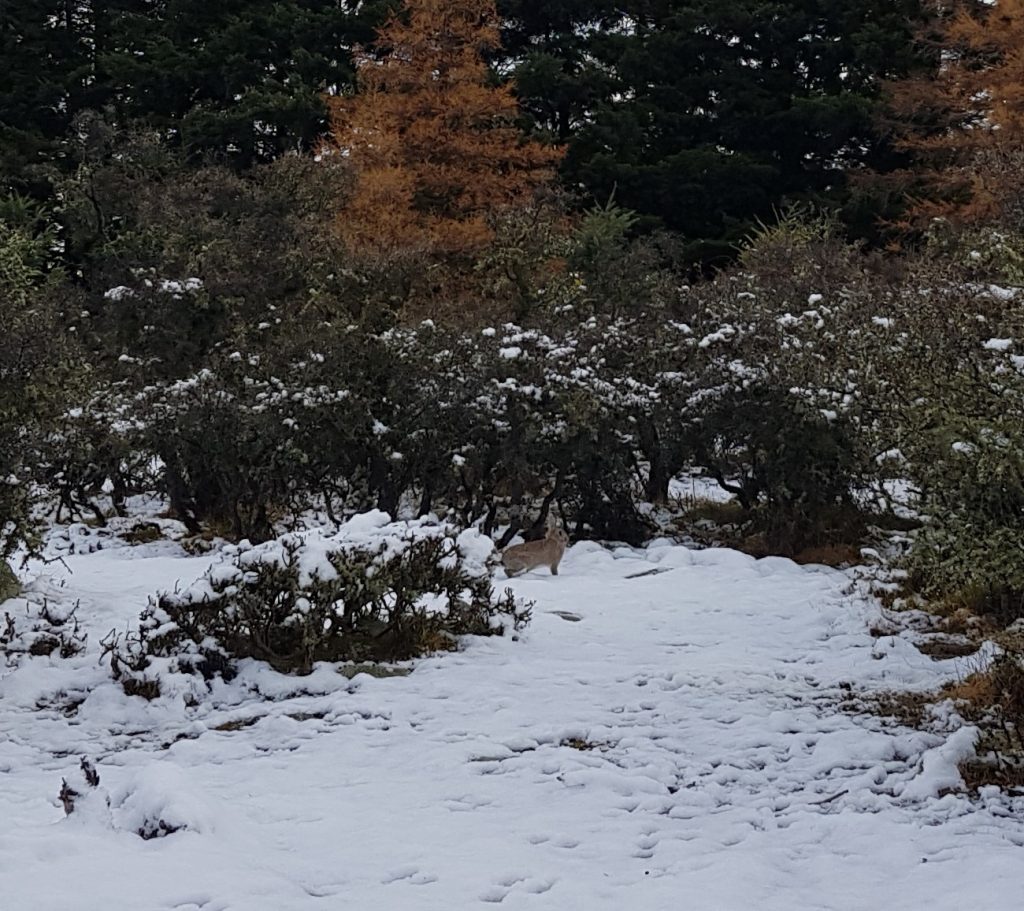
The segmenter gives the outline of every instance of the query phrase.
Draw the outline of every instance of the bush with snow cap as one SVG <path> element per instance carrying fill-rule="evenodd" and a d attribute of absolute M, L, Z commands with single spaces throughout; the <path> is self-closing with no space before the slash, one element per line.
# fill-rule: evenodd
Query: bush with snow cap
<path fill-rule="evenodd" d="M 454 648 L 460 635 L 491 635 L 521 628 L 529 619 L 529 609 L 509 592 L 495 594 L 490 577 L 491 541 L 474 530 L 461 531 L 432 519 L 396 523 L 380 511 L 356 516 L 333 534 L 314 532 L 289 534 L 257 546 L 245 542 L 226 548 L 222 561 L 186 590 L 158 595 L 143 614 L 139 635 L 112 648 L 112 666 L 129 691 L 146 695 L 144 681 L 154 681 L 153 671 L 230 676 L 234 659 L 248 657 L 266 661 L 279 671 L 306 674 L 319 661 L 405 660 L 433 650 Z M 147 693 L 158 695 L 159 684 Z"/>
<path fill-rule="evenodd" d="M 0 655 L 10 664 L 16 664 L 26 656 L 43 656 L 58 655 L 62 658 L 68 658 L 82 653 L 85 649 L 86 635 L 80 628 L 76 613 L 79 604 L 71 605 L 38 597 L 35 592 L 29 591 L 21 610 L 15 607 L 21 599 L 9 601 L 0 621 Z"/>

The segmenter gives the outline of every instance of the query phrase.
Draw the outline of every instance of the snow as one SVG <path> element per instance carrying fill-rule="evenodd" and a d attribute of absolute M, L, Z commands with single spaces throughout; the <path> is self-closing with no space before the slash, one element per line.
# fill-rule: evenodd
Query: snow
<path fill-rule="evenodd" d="M 202 289 L 203 283 L 201 279 L 194 277 L 190 277 L 181 281 L 177 280 L 164 279 L 157 281 L 155 287 L 160 291 L 178 298 L 187 293 L 193 293 Z M 121 285 L 109 289 L 104 292 L 104 298 L 115 302 L 134 297 L 137 291 L 127 286 Z M 147 279 L 144 283 L 146 287 L 154 287 L 153 282 Z"/>
<path fill-rule="evenodd" d="M 701 502 L 727 502 L 734 498 L 732 494 L 726 491 L 713 479 L 697 474 L 679 476 L 671 480 L 669 484 L 669 495 L 691 505 Z"/>
<path fill-rule="evenodd" d="M 104 294 L 104 298 L 110 300 L 119 301 L 128 297 L 134 296 L 134 292 L 131 288 L 122 285 L 108 289 Z"/>
<path fill-rule="evenodd" d="M 716 331 L 705 336 L 698 343 L 698 348 L 702 349 L 707 348 L 716 343 L 730 341 L 736 334 L 736 329 L 729 325 L 725 325 Z"/>
<path fill-rule="evenodd" d="M 983 344 L 983 348 L 990 351 L 1004 352 L 1011 348 L 1013 344 L 1013 339 L 997 338 L 992 338 L 987 340 Z"/>
<path fill-rule="evenodd" d="M 917 731 L 838 707 L 849 695 L 889 689 L 928 690 L 965 672 L 963 662 L 926 658 L 907 632 L 872 638 L 881 610 L 854 574 L 720 549 L 690 550 L 663 538 L 642 549 L 583 542 L 568 550 L 557 578 L 540 571 L 497 584 L 535 602 L 533 623 L 519 635 L 470 640 L 460 652 L 421 659 L 407 676 L 379 677 L 320 665 L 309 677 L 286 677 L 248 660 L 232 683 L 155 700 L 126 696 L 98 661 L 99 641 L 111 628 L 126 629 L 156 590 L 185 590 L 225 555 L 188 556 L 175 541 L 64 550 L 62 562 L 33 566 L 32 598 L 73 604 L 90 637 L 86 654 L 66 659 L 24 656 L 0 673 L 0 870 L 4 908 L 49 910 L 310 911 L 319 908 L 366 907 L 424 911 L 470 908 L 601 909 L 744 911 L 1011 908 L 1024 885 L 1022 802 L 987 789 L 973 799 L 962 791 L 957 763 L 973 753 L 975 733 L 947 712 L 948 729 Z M 377 539 L 388 518 L 377 512 L 354 519 L 345 534 Z M 462 552 L 483 563 L 491 543 L 472 530 L 457 538 Z M 63 778 L 83 795 L 69 817 L 56 799 Z M 89 757 L 101 779 L 95 789 L 82 779 L 80 757 Z"/>

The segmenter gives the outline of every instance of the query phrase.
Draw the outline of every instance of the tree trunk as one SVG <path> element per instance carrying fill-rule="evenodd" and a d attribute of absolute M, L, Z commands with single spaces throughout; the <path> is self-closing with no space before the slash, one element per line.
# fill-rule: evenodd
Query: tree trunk
<path fill-rule="evenodd" d="M 164 477 L 171 508 L 177 516 L 185 525 L 190 534 L 197 535 L 201 533 L 201 527 L 195 514 L 195 508 L 181 473 L 174 453 L 166 450 L 159 454 L 164 464 Z"/>

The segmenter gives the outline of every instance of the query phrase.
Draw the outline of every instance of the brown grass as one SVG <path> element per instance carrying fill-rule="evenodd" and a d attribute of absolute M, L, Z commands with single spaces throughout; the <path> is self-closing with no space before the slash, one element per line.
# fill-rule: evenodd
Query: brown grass
<path fill-rule="evenodd" d="M 970 675 L 963 680 L 945 687 L 942 695 L 954 700 L 965 719 L 979 727 L 981 734 L 977 749 L 978 757 L 961 765 L 961 772 L 968 786 L 975 789 L 983 785 L 993 785 L 1013 789 L 1024 788 L 1024 668 L 1017 657 L 1004 655 L 997 658 L 988 669 Z"/>
<path fill-rule="evenodd" d="M 844 703 L 842 707 L 852 712 L 866 711 L 904 726 L 919 729 L 924 727 L 928 717 L 928 708 L 935 700 L 935 695 L 930 693 L 916 693 L 896 691 L 890 691 L 864 696 L 859 696 Z"/>
<path fill-rule="evenodd" d="M 942 696 L 951 699 L 963 708 L 967 708 L 972 715 L 985 711 L 995 703 L 998 693 L 991 676 L 988 672 L 972 674 L 958 682 L 949 684 L 942 689 Z"/>
<path fill-rule="evenodd" d="M 1004 790 L 1019 792 L 1024 791 L 1024 763 L 1007 761 L 1002 752 L 989 750 L 990 758 L 970 760 L 959 764 L 959 769 L 969 791 L 976 791 L 982 786 L 994 785 Z M 980 753 L 984 748 L 984 740 L 978 747 Z"/>

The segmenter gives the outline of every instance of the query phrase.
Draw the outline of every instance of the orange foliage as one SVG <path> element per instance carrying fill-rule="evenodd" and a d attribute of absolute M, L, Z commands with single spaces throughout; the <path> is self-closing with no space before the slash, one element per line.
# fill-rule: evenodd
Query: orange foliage
<path fill-rule="evenodd" d="M 942 55 L 938 71 L 930 78 L 912 78 L 892 86 L 891 101 L 901 145 L 925 167 L 911 177 L 921 192 L 911 214 L 919 219 L 940 215 L 969 220 L 990 216 L 997 207 L 1001 186 L 1008 169 L 1006 159 L 1016 154 L 1024 141 L 1024 0 L 1000 0 L 994 5 L 974 0 L 956 0 L 939 5 L 945 11 L 934 34 L 928 38 Z"/>
<path fill-rule="evenodd" d="M 1018 143 L 1024 133 L 1024 0 L 1001 0 L 993 7 L 985 6 L 982 11 L 960 8 L 950 21 L 947 32 L 951 45 L 960 50 L 961 58 L 949 68 L 947 76 L 964 108 L 972 114 L 977 124 L 986 121 L 994 128 L 986 132 L 992 137 L 1007 137 Z"/>
<path fill-rule="evenodd" d="M 480 248 L 492 237 L 487 217 L 497 209 L 529 203 L 536 188 L 551 180 L 562 151 L 525 139 L 514 125 L 519 110 L 510 85 L 493 86 L 483 55 L 499 47 L 498 18 L 493 0 L 406 0 L 403 14 L 392 18 L 379 32 L 374 46 L 357 53 L 358 94 L 332 100 L 332 142 L 335 150 L 350 157 L 358 177 L 354 196 L 340 218 L 342 236 L 357 253 L 384 255 L 413 250 L 445 255 L 468 253 Z"/>

